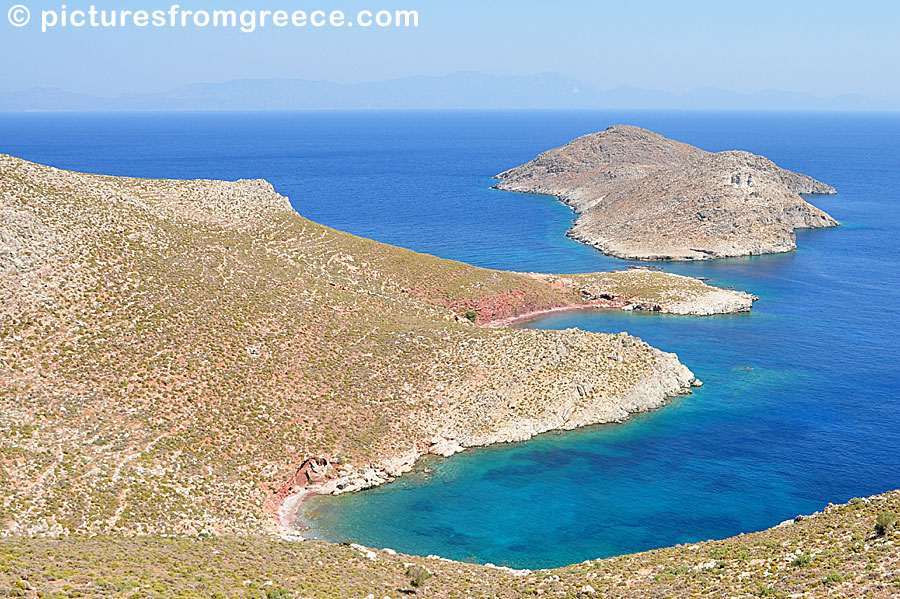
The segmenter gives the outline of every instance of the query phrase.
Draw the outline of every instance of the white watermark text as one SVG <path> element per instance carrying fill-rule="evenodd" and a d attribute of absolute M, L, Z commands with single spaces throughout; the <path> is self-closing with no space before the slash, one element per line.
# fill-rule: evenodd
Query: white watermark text
<path fill-rule="evenodd" d="M 62 4 L 58 8 L 40 11 L 40 25 L 42 34 L 58 29 L 102 28 L 216 28 L 237 30 L 244 33 L 250 33 L 269 28 L 398 28 L 409 29 L 419 27 L 419 13 L 415 10 L 362 10 L 349 14 L 339 10 L 254 9 L 240 10 L 229 9 L 199 10 L 188 9 L 174 3 L 166 9 L 113 9 L 99 8 L 93 4 L 85 8 L 72 7 Z M 31 11 L 24 5 L 19 4 L 9 8 L 8 17 L 10 24 L 16 27 L 25 27 L 31 19 Z"/>

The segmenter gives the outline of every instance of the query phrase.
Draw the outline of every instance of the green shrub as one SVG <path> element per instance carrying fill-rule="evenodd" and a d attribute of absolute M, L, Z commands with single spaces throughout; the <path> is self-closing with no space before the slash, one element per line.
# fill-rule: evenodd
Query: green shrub
<path fill-rule="evenodd" d="M 476 311 L 470 310 L 465 313 L 465 317 L 470 321 L 474 323 L 477 319 L 477 313 Z"/>
<path fill-rule="evenodd" d="M 425 581 L 432 577 L 432 575 L 427 569 L 420 565 L 412 565 L 407 569 L 406 574 L 411 580 L 409 581 L 413 587 L 418 587 L 425 583 Z"/>
<path fill-rule="evenodd" d="M 878 536 L 883 536 L 892 531 L 897 526 L 900 516 L 893 512 L 882 512 L 876 517 L 875 531 Z"/>
<path fill-rule="evenodd" d="M 793 567 L 806 567 L 811 565 L 813 559 L 811 555 L 807 553 L 799 554 L 792 562 Z"/>

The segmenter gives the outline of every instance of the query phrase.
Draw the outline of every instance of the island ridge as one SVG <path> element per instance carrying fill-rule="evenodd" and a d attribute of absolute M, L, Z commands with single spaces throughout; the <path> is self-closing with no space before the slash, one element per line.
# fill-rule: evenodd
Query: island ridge
<path fill-rule="evenodd" d="M 695 313 L 747 311 L 753 298 L 740 292 L 716 289 L 692 278 L 644 271 L 557 276 L 493 271 L 424 255 L 342 233 L 304 219 L 266 182 L 143 180 L 73 173 L 0 156 L 0 276 L 3 313 L 0 352 L 0 448 L 12 454 L 1 483 L 5 499 L 0 509 L 3 530 L 16 534 L 107 534 L 242 533 L 281 529 L 277 514 L 286 498 L 309 489 L 336 494 L 380 484 L 410 469 L 420 454 L 451 454 L 466 447 L 521 440 L 546 431 L 622 420 L 632 413 L 660 407 L 670 397 L 689 391 L 695 376 L 675 357 L 628 335 L 483 327 L 550 310 L 616 308 Z"/>

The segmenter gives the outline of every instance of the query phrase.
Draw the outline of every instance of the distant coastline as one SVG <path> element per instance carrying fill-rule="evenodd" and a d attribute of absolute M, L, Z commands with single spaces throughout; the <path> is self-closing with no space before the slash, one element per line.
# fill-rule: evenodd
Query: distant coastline
<path fill-rule="evenodd" d="M 129 93 L 111 97 L 74 92 L 59 88 L 39 88 L 0 92 L 0 112 L 247 111 L 324 110 L 617 110 L 888 111 L 900 111 L 897 101 L 850 94 L 832 97 L 819 97 L 808 93 L 773 90 L 745 93 L 716 88 L 699 88 L 684 94 L 621 85 L 611 89 L 601 90 L 577 79 L 554 73 L 519 76 L 500 76 L 464 70 L 441 76 L 415 76 L 388 80 L 347 84 L 316 80 L 290 79 L 248 79 L 192 84 L 168 91 L 151 93 Z"/>

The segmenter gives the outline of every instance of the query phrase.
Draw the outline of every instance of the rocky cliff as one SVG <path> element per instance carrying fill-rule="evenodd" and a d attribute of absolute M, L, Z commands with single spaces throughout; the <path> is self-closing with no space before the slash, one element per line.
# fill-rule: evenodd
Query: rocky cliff
<path fill-rule="evenodd" d="M 741 151 L 710 153 L 634 126 L 614 126 L 544 153 L 531 162 L 498 175 L 497 189 L 557 196 L 580 215 L 569 235 L 615 257 L 639 260 L 697 260 L 785 252 L 796 250 L 795 229 L 839 226 L 832 217 L 805 201 L 799 194 L 834 194 L 835 189 L 808 176 L 783 169 L 764 157 Z"/>

